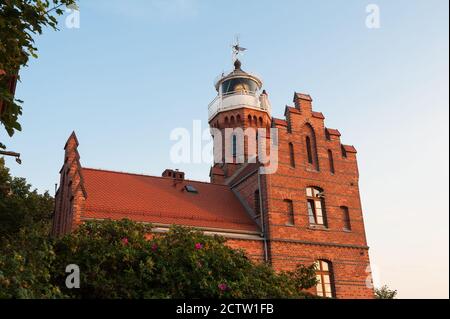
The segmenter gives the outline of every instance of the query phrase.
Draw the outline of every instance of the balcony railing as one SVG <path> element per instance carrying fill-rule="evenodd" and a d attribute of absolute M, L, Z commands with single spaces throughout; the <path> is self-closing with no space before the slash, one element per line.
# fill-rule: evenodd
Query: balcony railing
<path fill-rule="evenodd" d="M 270 111 L 270 106 L 267 101 L 267 103 L 261 103 L 260 94 L 256 92 L 237 91 L 235 92 L 230 92 L 226 94 L 219 95 L 208 105 L 209 121 L 214 117 L 220 112 L 244 107 L 253 109 L 266 111 Z"/>

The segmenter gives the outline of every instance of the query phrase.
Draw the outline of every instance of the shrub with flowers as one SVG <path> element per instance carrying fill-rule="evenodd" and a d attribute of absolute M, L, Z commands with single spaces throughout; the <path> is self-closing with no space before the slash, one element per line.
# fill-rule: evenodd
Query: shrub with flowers
<path fill-rule="evenodd" d="M 56 261 L 53 268 L 54 285 L 58 286 L 67 296 L 77 298 L 302 298 L 311 296 L 303 291 L 316 284 L 314 267 L 300 266 L 296 271 L 275 273 L 269 265 L 253 263 L 242 251 L 229 248 L 225 243 L 226 239 L 216 236 L 208 236 L 191 229 L 176 226 L 172 227 L 168 233 L 156 235 L 150 240 L 146 239 L 151 231 L 151 226 L 125 220 L 119 221 L 86 222 L 76 232 L 59 240 L 55 244 Z M 64 271 L 67 264 L 76 264 L 80 267 L 81 289 L 66 289 L 64 285 L 66 275 Z"/>

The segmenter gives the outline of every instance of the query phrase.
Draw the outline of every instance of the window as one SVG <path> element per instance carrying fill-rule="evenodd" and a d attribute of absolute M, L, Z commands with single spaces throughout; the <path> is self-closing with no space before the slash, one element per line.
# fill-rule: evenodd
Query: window
<path fill-rule="evenodd" d="M 316 268 L 316 278 L 318 282 L 316 288 L 317 295 L 322 297 L 333 298 L 334 296 L 332 284 L 332 270 L 331 263 L 323 260 L 319 260 L 315 262 Z"/>
<path fill-rule="evenodd" d="M 289 149 L 290 159 L 290 163 L 291 167 L 295 168 L 295 161 L 294 148 L 293 143 L 289 143 Z"/>
<path fill-rule="evenodd" d="M 232 156 L 235 157 L 237 156 L 237 137 L 236 135 L 232 135 Z"/>
<path fill-rule="evenodd" d="M 309 223 L 312 225 L 321 225 L 326 226 L 326 221 L 324 209 L 325 209 L 324 205 L 323 194 L 322 190 L 318 188 L 308 187 L 306 190 L 307 199 L 307 203 Z"/>
<path fill-rule="evenodd" d="M 308 163 L 313 164 L 313 158 L 311 144 L 311 140 L 309 136 L 307 136 L 306 139 L 306 145 L 307 151 Z"/>
<path fill-rule="evenodd" d="M 345 231 L 351 231 L 351 227 L 350 216 L 348 207 L 342 206 L 339 208 L 341 209 L 343 224 L 344 225 L 343 228 Z"/>
<path fill-rule="evenodd" d="M 194 186 L 190 185 L 186 185 L 185 188 L 186 191 L 190 193 L 198 193 L 198 191 Z"/>
<path fill-rule="evenodd" d="M 330 172 L 333 174 L 335 174 L 335 170 L 334 163 L 333 155 L 331 150 L 328 150 L 328 156 L 329 160 Z"/>
<path fill-rule="evenodd" d="M 294 225 L 295 221 L 294 220 L 294 211 L 293 204 L 292 200 L 284 200 L 285 204 L 286 204 L 287 218 L 287 225 Z"/>
<path fill-rule="evenodd" d="M 304 126 L 303 130 L 305 138 L 305 149 L 306 147 L 307 160 L 308 164 L 312 166 L 316 171 L 320 171 L 319 164 L 319 160 L 318 156 L 316 139 L 315 132 L 312 126 L 308 123 Z"/>
<path fill-rule="evenodd" d="M 254 194 L 254 204 L 256 217 L 260 217 L 261 213 L 260 198 L 260 194 L 259 190 L 256 190 Z"/>

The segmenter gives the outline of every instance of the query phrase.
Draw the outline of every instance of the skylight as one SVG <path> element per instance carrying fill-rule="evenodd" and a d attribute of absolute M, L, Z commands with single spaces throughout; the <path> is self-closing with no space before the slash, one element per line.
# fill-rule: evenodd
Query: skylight
<path fill-rule="evenodd" d="M 186 185 L 185 188 L 186 191 L 190 193 L 198 193 L 198 191 L 194 186 L 190 185 Z"/>

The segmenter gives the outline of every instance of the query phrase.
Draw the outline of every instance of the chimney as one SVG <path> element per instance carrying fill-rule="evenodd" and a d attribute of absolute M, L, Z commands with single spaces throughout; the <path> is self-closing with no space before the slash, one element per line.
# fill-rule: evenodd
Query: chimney
<path fill-rule="evenodd" d="M 171 178 L 178 181 L 183 181 L 185 178 L 185 173 L 178 170 L 167 169 L 162 173 L 162 177 Z"/>

